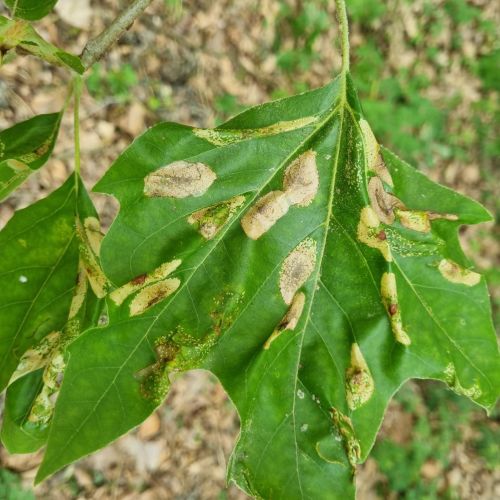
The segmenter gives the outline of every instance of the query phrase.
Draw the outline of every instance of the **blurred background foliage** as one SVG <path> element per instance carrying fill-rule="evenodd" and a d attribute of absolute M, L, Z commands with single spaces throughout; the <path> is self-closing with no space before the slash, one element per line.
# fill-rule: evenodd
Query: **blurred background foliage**
<path fill-rule="evenodd" d="M 90 182 L 95 181 L 135 135 L 159 120 L 183 121 L 196 126 L 214 126 L 248 107 L 272 98 L 280 98 L 326 84 L 340 66 L 333 0 L 158 0 L 104 60 L 94 66 L 87 78 L 88 95 L 83 97 L 87 115 L 81 129 L 85 174 Z M 500 214 L 500 77 L 500 4 L 489 0 L 347 0 L 351 24 L 352 72 L 364 110 L 378 139 L 432 178 L 482 201 L 499 220 Z M 500 499 L 500 409 L 493 410 L 490 420 L 477 407 L 435 382 L 410 382 L 403 387 L 391 405 L 372 455 L 358 475 L 360 499 Z M 120 483 L 110 471 L 101 469 L 89 459 L 36 491 L 39 498 L 95 498 L 95 490 L 114 495 L 132 490 L 132 498 L 141 498 L 144 492 L 185 472 L 175 461 L 132 486 Z M 190 436 L 190 426 L 197 429 L 195 441 L 200 443 L 200 458 L 209 455 L 215 430 L 203 427 L 214 419 L 219 422 L 221 413 L 214 413 L 212 396 L 202 412 L 198 393 L 194 410 L 183 393 L 191 391 L 195 379 L 178 380 L 162 414 L 161 432 L 171 428 Z M 72 25 L 72 18 L 60 20 L 55 14 L 40 24 L 60 43 L 76 52 L 111 19 L 128 0 L 62 0 L 58 3 L 74 3 L 73 18 L 84 3 L 93 6 L 94 14 L 86 27 Z M 465 249 L 487 276 L 492 293 L 496 325 L 500 327 L 500 265 L 498 224 L 462 229 Z M 183 479 L 185 492 L 168 498 L 242 498 L 235 490 L 223 487 L 223 460 L 219 479 L 213 480 L 217 466 Z M 57 71 L 37 81 L 38 76 L 54 70 L 41 67 L 13 66 L 6 81 L 28 101 L 49 81 L 59 90 L 62 78 Z M 12 500 L 34 498 L 10 471 L 0 471 L 0 499 Z M 224 453 L 228 453 L 237 432 L 230 404 L 219 394 L 227 424 L 217 430 L 217 439 L 224 433 Z M 5 99 L 0 80 L 0 125 L 20 120 L 18 101 Z M 54 159 L 67 167 L 72 125 L 63 131 Z M 12 199 L 12 209 L 31 201 L 38 181 Z M 190 454 L 174 443 L 170 451 L 182 458 Z M 28 90 L 22 94 L 22 72 L 27 73 Z M 47 180 L 46 189 L 51 189 L 57 178 Z M 83 481 L 82 470 L 87 470 L 90 479 Z M 55 164 L 46 170 L 56 173 Z"/>

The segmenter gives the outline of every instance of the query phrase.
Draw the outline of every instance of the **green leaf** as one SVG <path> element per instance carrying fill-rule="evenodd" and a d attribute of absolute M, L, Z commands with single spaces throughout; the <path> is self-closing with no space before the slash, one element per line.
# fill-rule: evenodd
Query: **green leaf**
<path fill-rule="evenodd" d="M 21 184 L 36 170 L 45 164 L 50 157 L 56 141 L 63 112 L 39 115 L 17 124 L 0 132 L 0 201 L 4 200 L 11 192 Z"/>
<path fill-rule="evenodd" d="M 12 280 L 12 273 L 22 273 L 19 281 L 27 293 L 36 294 L 30 309 L 16 320 L 22 324 L 18 329 L 6 323 L 3 333 L 8 347 L 5 351 L 5 358 L 17 365 L 13 375 L 11 369 L 6 373 L 9 381 L 6 397 L 1 437 L 3 443 L 11 453 L 25 453 L 35 451 L 45 443 L 65 363 L 65 348 L 86 329 L 97 325 L 103 302 L 98 298 L 103 296 L 106 283 L 99 279 L 102 274 L 99 263 L 93 256 L 98 250 L 102 237 L 96 212 L 82 182 L 76 185 L 73 175 L 65 185 L 46 199 L 28 208 L 30 226 L 26 229 L 17 219 L 23 212 L 19 212 L 5 230 L 9 238 L 9 229 L 16 231 L 16 238 L 27 232 L 34 235 L 32 240 L 17 239 L 23 248 L 22 252 L 17 251 L 15 270 L 5 273 Z M 59 245 L 68 264 L 61 267 L 61 257 L 51 266 L 44 266 L 43 253 L 57 252 L 58 248 L 50 232 L 50 228 L 64 236 Z M 41 286 L 31 282 L 30 272 L 35 269 L 44 269 L 47 277 L 40 277 Z M 5 263 L 4 269 L 11 269 L 13 258 L 5 251 L 0 251 Z M 36 222 L 41 212 L 39 205 L 45 202 L 43 216 L 52 209 L 53 213 Z M 11 240 L 6 238 L 4 248 L 16 249 Z M 42 327 L 51 332 L 41 336 L 37 334 Z M 46 329 L 48 317 L 52 320 L 51 329 Z M 57 302 L 61 309 L 54 310 L 52 305 Z M 33 223 L 37 225 L 38 234 L 32 229 Z M 70 287 L 61 294 L 58 288 Z M 70 300 L 62 299 L 69 294 Z M 17 331 L 18 337 L 11 337 Z M 12 359 L 14 352 L 18 359 Z"/>
<path fill-rule="evenodd" d="M 4 53 L 11 54 L 15 51 L 28 53 L 40 58 L 52 64 L 69 68 L 81 74 L 85 71 L 79 57 L 73 55 L 61 50 L 55 46 L 44 40 L 28 22 L 21 20 L 12 20 L 0 15 L 0 66 L 2 63 L 2 59 L 1 55 Z"/>
<path fill-rule="evenodd" d="M 58 0 L 5 0 L 5 4 L 12 10 L 16 8 L 14 13 L 16 17 L 31 21 L 38 20 L 42 18 L 51 12 Z"/>
<path fill-rule="evenodd" d="M 101 257 L 104 270 L 116 287 L 107 297 L 109 323 L 86 332 L 69 346 L 69 360 L 37 482 L 74 460 L 100 448 L 141 422 L 164 400 L 172 373 L 200 366 L 217 374 L 236 407 L 241 420 L 241 434 L 230 463 L 229 477 L 251 495 L 264 498 L 354 498 L 354 465 L 367 458 L 390 398 L 408 378 L 436 378 L 488 409 L 496 402 L 499 384 L 499 357 L 484 280 L 471 269 L 458 244 L 457 227 L 490 218 L 476 202 L 435 184 L 378 145 L 360 109 L 350 76 L 342 75 L 331 84 L 311 92 L 252 108 L 215 130 L 200 130 L 166 122 L 148 130 L 122 154 L 95 188 L 119 199 L 121 210 L 103 242 Z"/>

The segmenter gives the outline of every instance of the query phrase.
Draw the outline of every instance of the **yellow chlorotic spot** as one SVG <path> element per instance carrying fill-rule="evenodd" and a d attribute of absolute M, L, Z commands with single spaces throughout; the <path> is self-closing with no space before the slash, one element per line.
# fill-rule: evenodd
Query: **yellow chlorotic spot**
<path fill-rule="evenodd" d="M 317 244 L 313 239 L 307 238 L 300 243 L 284 260 L 281 268 L 279 284 L 282 297 L 286 304 L 290 305 L 296 293 L 299 289 L 308 279 L 312 273 L 316 265 L 316 258 Z"/>
<path fill-rule="evenodd" d="M 406 346 L 411 345 L 411 340 L 405 331 L 402 324 L 402 318 L 398 300 L 397 286 L 395 274 L 386 272 L 382 275 L 381 284 L 381 294 L 383 302 L 389 316 L 393 333 L 396 341 Z"/>
<path fill-rule="evenodd" d="M 177 290 L 180 284 L 180 280 L 176 278 L 169 278 L 145 287 L 134 297 L 130 304 L 130 315 L 133 316 L 139 315 L 145 312 L 145 311 L 166 298 Z"/>
<path fill-rule="evenodd" d="M 374 390 L 374 381 L 365 360 L 357 343 L 353 343 L 351 349 L 351 363 L 349 367 L 346 371 L 346 397 L 348 405 L 351 410 L 355 410 L 362 406 L 372 397 Z"/>
<path fill-rule="evenodd" d="M 453 283 L 466 285 L 471 287 L 477 285 L 480 281 L 481 275 L 475 272 L 463 268 L 458 264 L 448 259 L 444 259 L 440 261 L 438 268 L 443 277 L 447 280 Z"/>
<path fill-rule="evenodd" d="M 219 231 L 234 214 L 237 209 L 242 206 L 245 200 L 245 196 L 237 196 L 228 200 L 210 207 L 204 208 L 191 214 L 188 218 L 188 223 L 195 226 L 203 237 L 208 240 L 213 239 Z"/>
<path fill-rule="evenodd" d="M 191 163 L 186 161 L 176 161 L 166 166 L 162 167 L 146 176 L 145 181 L 144 194 L 149 197 L 163 197 L 184 198 L 190 196 L 200 196 L 204 194 L 217 178 L 215 174 L 208 165 L 199 162 L 195 163 Z"/>
<path fill-rule="evenodd" d="M 274 135 L 298 129 L 311 124 L 318 120 L 316 116 L 310 116 L 294 120 L 281 121 L 266 127 L 255 129 L 193 129 L 193 133 L 198 137 L 202 138 L 215 145 L 222 146 L 239 142 L 243 140 Z"/>
<path fill-rule="evenodd" d="M 468 388 L 463 387 L 458 379 L 455 367 L 453 363 L 449 363 L 445 369 L 444 373 L 446 382 L 452 390 L 458 394 L 463 395 L 470 398 L 474 400 L 479 398 L 482 394 L 482 390 L 477 383 L 474 384 Z"/>
<path fill-rule="evenodd" d="M 365 244 L 380 251 L 387 262 L 392 261 L 392 256 L 389 245 L 382 227 L 380 220 L 374 210 L 369 206 L 362 208 L 360 220 L 357 230 L 357 236 L 360 241 Z"/>
<path fill-rule="evenodd" d="M 110 295 L 111 300 L 117 305 L 121 305 L 130 295 L 151 284 L 164 279 L 178 268 L 182 261 L 179 258 L 163 264 L 153 271 L 151 273 L 138 276 L 123 286 L 113 291 Z"/>
<path fill-rule="evenodd" d="M 317 193 L 319 185 L 319 178 L 316 160 L 316 152 L 312 150 L 308 150 L 295 159 L 287 168 L 284 177 L 283 188 L 290 204 L 304 207 L 310 204 Z"/>
<path fill-rule="evenodd" d="M 395 212 L 398 218 L 400 223 L 405 227 L 412 230 L 420 232 L 426 233 L 430 232 L 431 228 L 430 219 L 428 213 L 424 211 L 400 210 L 396 209 Z"/>
<path fill-rule="evenodd" d="M 253 205 L 241 219 L 241 224 L 244 231 L 249 238 L 256 240 L 269 230 L 272 226 L 288 212 L 289 204 L 286 194 L 281 191 L 272 191 L 261 198 Z"/>
<path fill-rule="evenodd" d="M 290 306 L 287 312 L 281 321 L 278 326 L 264 344 L 264 349 L 268 350 L 273 341 L 277 338 L 286 330 L 293 331 L 297 325 L 303 310 L 305 303 L 305 294 L 301 292 L 297 292 L 294 297 Z"/>

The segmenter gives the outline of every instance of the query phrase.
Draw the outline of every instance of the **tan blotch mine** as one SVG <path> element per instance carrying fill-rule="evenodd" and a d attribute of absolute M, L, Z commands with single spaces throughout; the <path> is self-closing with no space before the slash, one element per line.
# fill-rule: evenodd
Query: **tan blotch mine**
<path fill-rule="evenodd" d="M 319 187 L 319 176 L 316 161 L 316 152 L 312 150 L 308 150 L 295 159 L 288 167 L 285 172 L 283 184 L 283 188 L 290 204 L 304 207 L 310 204 L 316 195 Z"/>
<path fill-rule="evenodd" d="M 444 259 L 440 261 L 438 268 L 443 277 L 452 283 L 461 284 L 468 286 L 473 286 L 477 285 L 480 281 L 481 275 L 475 272 L 463 268 L 458 264 L 448 259 Z"/>
<path fill-rule="evenodd" d="M 315 122 L 318 118 L 314 116 L 310 116 L 294 120 L 284 121 L 278 122 L 269 126 L 255 129 L 193 129 L 193 133 L 198 137 L 202 138 L 215 145 L 222 146 L 239 142 L 243 140 L 274 135 L 302 128 Z"/>
<path fill-rule="evenodd" d="M 83 223 L 77 218 L 76 224 L 77 232 L 80 242 L 80 255 L 89 281 L 93 291 L 98 298 L 103 298 L 107 294 L 110 285 L 100 265 L 99 256 L 101 243 L 104 236 L 101 231 L 99 219 L 93 217 L 89 217 L 84 219 Z"/>
<path fill-rule="evenodd" d="M 343 442 L 349 462 L 353 469 L 359 461 L 361 457 L 361 448 L 359 442 L 356 437 L 355 434 L 351 419 L 339 411 L 332 407 L 332 417 L 333 423 Z"/>
<path fill-rule="evenodd" d="M 83 264 L 80 259 L 79 270 L 77 278 L 77 282 L 70 307 L 68 319 L 71 320 L 77 315 L 81 308 L 84 302 L 87 293 L 88 287 L 87 275 Z"/>
<path fill-rule="evenodd" d="M 360 220 L 357 230 L 357 238 L 363 243 L 371 247 L 379 250 L 388 262 L 392 261 L 392 256 L 385 232 L 383 230 L 380 220 L 374 210 L 369 206 L 362 208 Z"/>
<path fill-rule="evenodd" d="M 25 352 L 20 359 L 17 367 L 10 379 L 9 385 L 25 375 L 41 368 L 46 365 L 47 361 L 50 357 L 54 348 L 58 345 L 61 334 L 60 332 L 52 332 L 47 335 L 34 347 Z"/>
<path fill-rule="evenodd" d="M 374 390 L 374 381 L 365 360 L 357 343 L 353 343 L 351 349 L 351 363 L 349 367 L 346 371 L 346 397 L 348 405 L 351 410 L 355 410 L 362 406 L 372 397 Z"/>
<path fill-rule="evenodd" d="M 269 230 L 273 225 L 287 213 L 290 205 L 286 194 L 281 191 L 271 191 L 259 199 L 246 213 L 241 220 L 241 224 L 244 231 L 249 238 L 256 240 Z"/>
<path fill-rule="evenodd" d="M 294 297 L 290 306 L 287 312 L 281 321 L 278 326 L 264 344 L 264 348 L 266 351 L 270 347 L 272 342 L 278 338 L 285 330 L 293 331 L 297 325 L 303 310 L 305 303 L 305 294 L 302 292 L 297 292 Z"/>
<path fill-rule="evenodd" d="M 397 287 L 395 274 L 386 272 L 382 275 L 381 284 L 381 294 L 384 305 L 390 318 L 391 326 L 396 341 L 406 346 L 411 345 L 411 340 L 405 331 L 402 324 L 402 318 L 398 300 Z"/>
<path fill-rule="evenodd" d="M 295 205 L 302 207 L 309 205 L 313 200 L 317 193 L 319 185 L 319 177 L 316 162 L 316 151 L 308 150 L 295 159 L 286 169 L 283 182 L 283 191 L 273 191 L 260 198 L 248 211 L 241 220 L 242 227 L 248 237 L 255 240 L 259 238 L 265 233 L 280 219 L 288 212 L 290 206 Z"/>
<path fill-rule="evenodd" d="M 210 240 L 214 238 L 219 231 L 229 220 L 234 214 L 237 209 L 242 206 L 245 200 L 245 196 L 237 196 L 228 200 L 210 207 L 202 209 L 191 214 L 188 218 L 188 223 L 196 227 L 199 232 L 205 239 Z"/>
<path fill-rule="evenodd" d="M 397 209 L 395 211 L 400 223 L 407 228 L 418 232 L 427 233 L 431 230 L 430 218 L 428 213 L 424 211 L 401 210 Z"/>
<path fill-rule="evenodd" d="M 130 304 L 130 315 L 133 316 L 139 315 L 143 313 L 148 309 L 166 298 L 177 290 L 180 285 L 180 280 L 177 278 L 169 278 L 145 287 L 134 297 Z"/>
<path fill-rule="evenodd" d="M 215 174 L 208 165 L 200 162 L 192 163 L 185 161 L 176 161 L 168 165 L 160 168 L 146 176 L 144 190 L 145 195 L 149 197 L 161 197 L 184 198 L 190 196 L 200 196 L 204 194 L 217 178 Z"/>
<path fill-rule="evenodd" d="M 405 207 L 399 199 L 390 193 L 386 192 L 380 177 L 374 176 L 369 180 L 368 187 L 368 193 L 371 206 L 381 221 L 386 224 L 392 224 L 396 218 L 394 213 L 395 209 L 405 209 Z"/>
<path fill-rule="evenodd" d="M 312 273 L 316 265 L 316 260 L 317 244 L 313 239 L 307 238 L 300 243 L 284 260 L 281 269 L 279 282 L 281 294 L 285 303 L 289 305 L 291 304 L 296 293 L 304 284 L 308 279 Z"/>
<path fill-rule="evenodd" d="M 380 147 L 376 139 L 370 126 L 366 120 L 360 119 L 359 124 L 362 134 L 365 153 L 365 161 L 368 170 L 374 173 L 385 183 L 392 187 L 393 183 L 392 178 L 384 162 L 380 153 Z"/>
<path fill-rule="evenodd" d="M 118 306 L 122 304 L 130 295 L 147 286 L 164 279 L 178 268 L 182 261 L 179 258 L 163 264 L 149 274 L 145 274 L 138 276 L 121 287 L 113 291 L 110 295 L 111 300 Z"/>

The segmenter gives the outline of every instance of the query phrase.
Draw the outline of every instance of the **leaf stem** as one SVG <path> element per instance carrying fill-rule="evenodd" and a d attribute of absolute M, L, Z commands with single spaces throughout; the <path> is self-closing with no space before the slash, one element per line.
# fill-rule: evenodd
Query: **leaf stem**
<path fill-rule="evenodd" d="M 79 75 L 74 77 L 74 148 L 74 166 L 76 187 L 78 190 L 78 177 L 80 176 L 81 168 L 80 141 L 80 104 L 82 89 L 82 79 Z"/>
<path fill-rule="evenodd" d="M 87 43 L 83 51 L 81 58 L 83 66 L 87 69 L 100 59 L 103 55 L 121 36 L 133 23 L 137 17 L 139 17 L 147 7 L 151 4 L 152 0 L 133 0 L 131 4 L 99 35 Z"/>
<path fill-rule="evenodd" d="M 350 57 L 349 34 L 348 20 L 346 8 L 345 0 L 335 0 L 336 7 L 337 17 L 341 32 L 341 40 L 342 62 L 342 66 L 341 70 L 344 75 L 349 72 L 350 66 Z"/>

